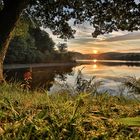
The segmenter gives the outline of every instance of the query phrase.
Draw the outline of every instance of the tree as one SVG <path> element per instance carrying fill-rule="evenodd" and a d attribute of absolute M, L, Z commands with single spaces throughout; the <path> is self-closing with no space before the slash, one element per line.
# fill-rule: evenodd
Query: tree
<path fill-rule="evenodd" d="M 53 38 L 50 38 L 48 33 L 42 30 L 38 27 L 39 28 L 29 28 L 29 33 L 34 37 L 35 41 L 35 45 L 37 49 L 44 53 L 46 51 L 50 51 L 48 52 L 54 51 L 54 48 L 55 44 L 53 40 L 51 39 Z"/>
<path fill-rule="evenodd" d="M 129 30 L 127 31 L 139 30 L 140 26 L 140 4 L 135 2 L 135 0 L 78 0 L 0 0 L 0 10 L 1 8 L 0 15 L 0 81 L 3 81 L 3 70 L 2 68 L 5 55 L 7 51 L 10 38 L 10 35 L 14 28 L 20 16 L 26 7 L 26 12 L 28 12 L 30 16 L 36 20 L 39 25 L 50 28 L 54 34 L 62 38 L 71 38 L 75 32 L 69 25 L 69 20 L 73 18 L 74 24 L 79 24 L 87 21 L 94 27 L 93 38 L 101 34 L 112 32 L 114 30 Z"/>
<path fill-rule="evenodd" d="M 5 58 L 5 57 L 8 47 L 11 36 L 11 34 L 21 14 L 24 8 L 26 8 L 26 7 L 29 2 L 29 0 L 24 0 L 24 1 L 22 0 L 22 2 L 18 0 L 5 0 L 1 1 L 1 8 L 2 6 L 0 13 L 0 82 L 3 82 L 4 81 L 3 74 L 3 62 Z"/>
<path fill-rule="evenodd" d="M 15 30 L 14 33 L 12 33 L 13 36 L 10 42 L 9 47 L 7 52 L 6 57 L 4 62 L 7 63 L 38 63 L 36 62 L 40 63 L 50 60 L 48 61 L 53 60 L 50 58 L 53 58 L 53 53 L 55 52 L 55 48 L 54 47 L 55 43 L 53 41 L 50 37 L 48 33 L 42 30 L 38 27 L 31 27 L 29 23 L 24 22 L 24 18 L 21 23 L 21 20 L 20 23 L 18 21 L 18 25 Z M 19 24 L 24 26 L 19 27 Z"/>
<path fill-rule="evenodd" d="M 10 42 L 7 54 L 6 55 L 5 62 L 8 63 L 28 63 L 26 62 L 31 63 L 36 62 L 37 56 L 37 54 L 36 54 L 38 50 L 35 47 L 35 42 L 34 38 L 32 38 L 29 34 L 25 37 L 19 36 L 15 36 Z"/>
<path fill-rule="evenodd" d="M 57 46 L 59 52 L 62 53 L 67 52 L 67 49 L 68 47 L 66 43 L 58 43 Z"/>

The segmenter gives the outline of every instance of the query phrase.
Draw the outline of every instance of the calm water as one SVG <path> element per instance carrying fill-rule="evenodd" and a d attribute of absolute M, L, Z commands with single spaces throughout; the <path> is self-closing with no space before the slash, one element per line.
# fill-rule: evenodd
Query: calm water
<path fill-rule="evenodd" d="M 140 62 L 112 61 L 96 61 L 98 60 L 89 61 L 85 60 L 87 61 L 81 61 L 77 62 L 79 63 L 78 65 L 72 64 L 65 64 L 57 65 L 59 64 L 47 65 L 48 64 L 42 65 L 39 64 L 27 66 L 29 65 L 14 65 L 10 66 L 10 65 L 5 66 L 5 68 L 4 72 L 7 80 L 12 82 L 15 81 L 19 82 L 23 82 L 23 76 L 26 71 L 32 71 L 32 87 L 33 89 L 38 88 L 47 88 L 49 91 L 54 92 L 60 89 L 61 88 L 61 84 L 59 83 L 68 83 L 72 88 L 74 85 L 78 70 L 82 70 L 83 76 L 85 79 L 89 79 L 94 76 L 96 76 L 96 81 L 102 81 L 103 83 L 99 90 L 106 91 L 111 92 L 109 93 L 117 92 L 118 88 L 120 91 L 121 89 L 120 83 L 124 80 L 126 76 L 134 76 L 138 78 L 140 78 Z"/>

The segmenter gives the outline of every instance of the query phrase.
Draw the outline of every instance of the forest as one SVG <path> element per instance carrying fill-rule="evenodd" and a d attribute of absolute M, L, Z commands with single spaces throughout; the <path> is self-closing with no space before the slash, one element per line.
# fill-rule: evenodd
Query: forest
<path fill-rule="evenodd" d="M 12 38 L 10 42 L 8 51 L 7 52 L 5 60 L 5 64 L 25 64 L 30 63 L 28 64 L 35 63 L 42 63 L 61 62 L 74 62 L 71 54 L 67 49 L 68 49 L 67 43 L 63 43 L 55 44 L 55 43 L 46 31 L 40 29 L 40 27 L 36 25 L 37 26 L 34 26 L 32 25 L 36 23 L 31 23 L 30 20 L 34 21 L 31 19 L 25 18 L 25 14 L 20 20 L 17 25 L 13 33 Z"/>

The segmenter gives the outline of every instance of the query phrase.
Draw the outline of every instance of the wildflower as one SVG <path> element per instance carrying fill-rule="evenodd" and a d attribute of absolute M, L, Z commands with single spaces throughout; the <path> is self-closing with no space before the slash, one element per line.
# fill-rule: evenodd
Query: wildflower
<path fill-rule="evenodd" d="M 28 72 L 25 72 L 23 78 L 24 76 L 24 80 L 32 80 L 32 74 L 29 70 Z"/>
<path fill-rule="evenodd" d="M 32 73 L 30 71 L 26 71 L 28 72 L 25 72 L 23 76 L 24 80 L 24 81 L 21 86 L 24 90 L 28 90 L 27 91 L 31 89 L 31 85 L 32 77 Z"/>

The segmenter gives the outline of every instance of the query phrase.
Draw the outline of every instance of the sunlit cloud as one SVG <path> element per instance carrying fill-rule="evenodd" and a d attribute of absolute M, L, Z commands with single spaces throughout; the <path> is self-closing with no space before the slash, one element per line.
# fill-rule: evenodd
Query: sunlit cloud
<path fill-rule="evenodd" d="M 108 38 L 105 40 L 109 42 L 118 41 L 129 40 L 133 40 L 140 39 L 140 32 L 132 32 L 134 33 L 130 33 L 123 35 L 117 36 L 109 38 Z"/>
<path fill-rule="evenodd" d="M 70 51 L 75 51 L 83 53 L 94 53 L 91 51 L 96 50 L 100 53 L 105 52 L 111 52 L 115 51 L 120 52 L 140 52 L 140 31 L 129 33 L 131 32 L 123 31 L 113 32 L 109 34 L 101 35 L 96 38 L 93 38 L 92 35 L 91 35 L 94 30 L 91 26 L 86 23 L 75 27 L 73 28 L 77 31 L 75 35 L 75 39 L 71 39 L 66 42 L 68 45 Z M 57 38 L 57 36 L 52 35 L 51 31 L 47 29 L 46 31 L 49 32 L 50 36 L 52 37 L 56 44 L 60 42 L 64 42 L 64 40 L 59 38 Z"/>
<path fill-rule="evenodd" d="M 110 34 L 106 35 L 104 35 L 100 36 L 96 39 L 91 38 L 93 37 L 87 36 L 83 34 L 82 35 L 81 37 L 76 37 L 78 38 L 71 42 L 70 43 L 70 47 L 74 49 L 75 46 L 75 50 L 78 51 L 85 53 L 89 52 L 90 54 L 91 50 L 92 49 L 96 49 L 100 52 L 108 52 L 113 51 L 122 52 L 140 52 L 140 45 L 139 47 L 140 41 L 140 32 L 135 32 L 131 33 L 119 31 L 120 32 L 114 32 Z M 82 48 L 87 48 L 85 49 L 80 49 Z M 125 51 L 124 50 L 125 48 Z"/>

